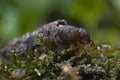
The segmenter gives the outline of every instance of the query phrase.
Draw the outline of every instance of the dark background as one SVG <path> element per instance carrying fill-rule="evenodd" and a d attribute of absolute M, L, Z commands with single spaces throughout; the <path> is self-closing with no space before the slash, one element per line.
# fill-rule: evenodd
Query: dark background
<path fill-rule="evenodd" d="M 83 27 L 89 31 L 94 41 L 99 42 L 107 42 L 115 46 L 119 46 L 120 44 L 120 4 L 120 0 L 0 0 L 0 44 L 6 43 L 10 40 L 14 38 L 22 35 L 26 33 L 27 32 L 31 32 L 35 29 L 41 25 L 45 24 L 49 22 L 54 21 L 59 19 L 63 19 L 67 20 L 70 25 L 73 25 L 79 27 Z"/>

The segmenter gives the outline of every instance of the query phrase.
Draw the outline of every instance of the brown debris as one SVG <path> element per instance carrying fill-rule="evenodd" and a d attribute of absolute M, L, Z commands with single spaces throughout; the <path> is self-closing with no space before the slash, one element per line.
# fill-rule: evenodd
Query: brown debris
<path fill-rule="evenodd" d="M 80 78 L 82 77 L 78 76 L 79 70 L 81 68 L 77 67 L 73 67 L 68 63 L 61 66 L 62 71 L 65 75 L 69 75 L 71 78 L 71 80 L 80 80 Z"/>

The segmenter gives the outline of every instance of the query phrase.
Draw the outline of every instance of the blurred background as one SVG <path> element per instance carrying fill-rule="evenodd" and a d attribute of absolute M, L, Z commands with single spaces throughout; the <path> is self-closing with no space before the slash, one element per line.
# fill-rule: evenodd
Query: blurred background
<path fill-rule="evenodd" d="M 103 42 L 107 42 L 115 46 L 119 46 L 120 44 L 120 0 L 0 0 L 0 45 L 1 45 L 16 37 L 20 36 L 26 33 L 27 32 L 31 32 L 35 29 L 41 25 L 46 24 L 46 23 L 60 19 L 64 19 L 68 21 L 68 24 L 73 25 L 79 27 L 83 27 L 89 31 L 94 41 Z"/>

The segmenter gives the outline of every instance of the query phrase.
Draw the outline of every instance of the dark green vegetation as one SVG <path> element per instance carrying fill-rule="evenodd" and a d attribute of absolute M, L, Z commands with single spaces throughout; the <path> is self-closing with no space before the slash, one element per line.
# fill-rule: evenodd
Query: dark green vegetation
<path fill-rule="evenodd" d="M 75 50 L 73 45 L 71 43 L 71 46 L 69 48 L 60 50 L 51 50 L 51 48 L 43 39 L 39 39 L 38 41 L 37 39 L 38 44 L 42 46 L 41 48 L 40 46 L 41 52 L 39 53 L 32 53 L 31 49 L 26 55 L 22 55 L 16 50 L 11 50 L 10 57 L 11 55 L 11 57 L 10 61 L 4 60 L 4 58 L 2 62 L 0 65 L 0 79 L 3 80 L 21 80 L 19 79 L 28 80 L 98 80 L 102 79 L 107 80 L 119 80 L 120 72 L 120 50 L 118 49 L 113 48 L 109 45 L 108 44 L 104 44 L 98 45 L 100 44 L 96 43 L 96 46 L 90 46 L 90 44 L 85 45 L 84 48 L 85 49 L 81 49 L 78 51 Z"/>

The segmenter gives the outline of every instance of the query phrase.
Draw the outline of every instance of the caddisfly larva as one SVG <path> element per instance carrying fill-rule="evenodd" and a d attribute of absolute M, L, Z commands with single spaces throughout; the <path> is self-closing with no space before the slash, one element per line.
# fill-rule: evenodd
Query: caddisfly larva
<path fill-rule="evenodd" d="M 40 46 L 41 45 L 37 44 L 36 39 L 43 38 L 46 42 L 47 40 L 47 43 L 51 45 L 57 49 L 63 47 L 63 48 L 67 48 L 72 44 L 76 46 L 77 47 L 83 46 L 82 47 L 86 44 L 90 43 L 91 42 L 91 38 L 89 33 L 84 29 L 83 28 L 79 28 L 72 26 L 66 24 L 68 23 L 64 20 L 58 20 L 53 22 L 52 22 L 48 24 L 42 26 L 38 28 L 38 29 L 31 33 L 28 33 L 22 36 L 23 37 L 16 38 L 10 42 L 9 43 L 6 47 L 1 50 L 1 54 L 6 58 L 10 57 L 9 56 L 10 50 L 12 49 L 16 49 L 22 53 L 26 53 L 27 51 L 32 49 L 32 50 L 37 48 L 33 48 L 36 46 Z"/>

